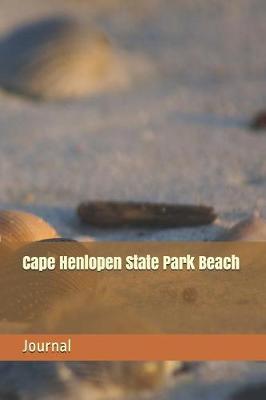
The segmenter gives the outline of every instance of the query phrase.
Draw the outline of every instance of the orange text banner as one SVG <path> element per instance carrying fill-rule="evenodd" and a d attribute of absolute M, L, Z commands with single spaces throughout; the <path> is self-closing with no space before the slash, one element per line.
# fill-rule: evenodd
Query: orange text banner
<path fill-rule="evenodd" d="M 128 334 L 126 335 L 7 335 L 0 335 L 0 359 L 4 361 L 15 360 L 25 361 L 36 360 L 44 361 L 55 360 L 59 361 L 72 360 L 84 361 L 89 360 L 197 360 L 266 360 L 266 335 L 199 335 L 195 334 L 187 335 L 132 335 Z M 66 352 L 53 352 L 48 344 L 48 350 L 44 352 L 37 352 L 23 351 L 32 345 L 31 349 L 38 344 L 42 346 L 50 343 L 67 344 L 71 344 L 70 349 L 66 348 Z"/>

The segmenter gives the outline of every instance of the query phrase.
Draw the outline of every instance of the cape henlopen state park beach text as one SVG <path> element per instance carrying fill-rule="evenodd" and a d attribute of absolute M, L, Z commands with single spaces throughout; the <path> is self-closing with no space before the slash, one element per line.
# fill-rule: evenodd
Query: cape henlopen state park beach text
<path fill-rule="evenodd" d="M 112 271 L 125 269 L 138 271 L 145 270 L 155 271 L 161 268 L 163 270 L 236 270 L 240 270 L 240 258 L 234 254 L 229 256 L 219 257 L 202 256 L 202 255 L 196 257 L 189 254 L 177 257 L 168 256 L 163 256 L 161 261 L 159 257 L 148 254 L 145 256 L 140 256 L 135 254 L 126 257 L 123 264 L 123 257 L 93 257 L 86 255 L 80 257 L 66 256 L 61 256 L 57 258 L 53 257 L 38 257 L 24 256 L 22 262 L 22 266 L 24 270 L 48 271 L 52 271 L 58 268 L 63 271 L 90 270 L 99 272 L 104 271 Z"/>

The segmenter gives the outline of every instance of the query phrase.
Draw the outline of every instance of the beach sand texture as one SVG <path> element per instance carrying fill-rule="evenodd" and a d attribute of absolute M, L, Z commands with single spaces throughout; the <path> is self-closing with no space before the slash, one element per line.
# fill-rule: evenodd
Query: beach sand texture
<path fill-rule="evenodd" d="M 62 236 L 85 238 L 89 236 L 99 240 L 212 240 L 233 224 L 257 209 L 266 217 L 266 133 L 257 134 L 249 129 L 249 123 L 254 113 L 266 107 L 266 53 L 264 41 L 266 34 L 266 4 L 264 0 L 147 0 L 143 1 L 93 0 L 0 0 L 0 33 L 2 38 L 19 26 L 40 18 L 65 14 L 103 31 L 121 56 L 131 79 L 128 85 L 76 99 L 36 102 L 29 98 L 11 93 L 2 88 L 0 92 L 0 207 L 31 211 L 51 222 Z M 95 199 L 178 202 L 183 203 L 204 203 L 214 206 L 219 218 L 214 225 L 202 227 L 160 230 L 137 229 L 103 230 L 82 225 L 76 215 L 76 206 L 81 202 Z M 209 362 L 193 365 L 192 371 L 176 376 L 177 385 L 168 392 L 158 393 L 159 398 L 188 400 L 257 399 L 265 398 L 265 386 L 247 393 L 236 393 L 241 387 L 265 381 L 265 363 Z M 81 400 L 94 397 L 114 398 L 113 393 L 99 393 L 83 378 L 82 385 L 70 366 L 49 364 L 0 364 L 0 393 L 3 399 L 55 399 L 55 388 L 67 390 L 69 399 Z M 54 374 L 55 386 L 51 379 L 51 370 Z"/>

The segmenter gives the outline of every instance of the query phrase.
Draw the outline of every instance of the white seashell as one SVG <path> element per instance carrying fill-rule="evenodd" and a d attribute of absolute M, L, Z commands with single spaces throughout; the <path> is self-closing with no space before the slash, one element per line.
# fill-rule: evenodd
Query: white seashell
<path fill-rule="evenodd" d="M 112 47 L 104 33 L 91 30 L 85 25 L 66 17 L 55 17 L 45 19 L 23 26 L 6 36 L 0 43 L 0 84 L 6 89 L 27 96 L 43 99 L 64 99 L 84 96 L 124 84 L 127 79 L 125 72 L 117 60 Z"/>

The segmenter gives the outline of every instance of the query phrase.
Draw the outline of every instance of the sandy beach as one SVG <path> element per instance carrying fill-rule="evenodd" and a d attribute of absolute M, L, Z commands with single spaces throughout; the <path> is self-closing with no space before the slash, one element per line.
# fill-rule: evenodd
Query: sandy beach
<path fill-rule="evenodd" d="M 124 7 L 105 8 L 92 12 L 93 3 L 65 1 L 65 2 L 48 1 L 43 4 L 36 2 L 2 2 L 0 25 L 3 34 L 26 20 L 61 12 L 80 14 L 107 32 L 118 48 L 147 58 L 154 66 L 154 75 L 144 77 L 123 91 L 113 91 L 86 99 L 57 103 L 38 103 L 2 92 L 0 97 L 1 111 L 1 206 L 25 208 L 45 217 L 57 226 L 63 235 L 94 234 L 105 239 L 107 233 L 84 230 L 76 225 L 74 210 L 80 201 L 93 199 L 142 200 L 197 203 L 201 202 L 214 206 L 220 217 L 219 226 L 225 226 L 252 212 L 256 207 L 265 214 L 265 135 L 256 135 L 249 131 L 247 124 L 252 115 L 265 105 L 265 84 L 264 69 L 266 56 L 262 39 L 265 29 L 264 18 L 265 6 L 263 1 L 237 1 L 232 4 L 215 1 L 191 1 L 145 2 L 144 11 L 138 2 Z M 194 230 L 172 230 L 165 232 L 148 232 L 146 238 L 207 239 L 214 237 L 215 227 Z M 114 238 L 120 237 L 117 231 Z"/>

